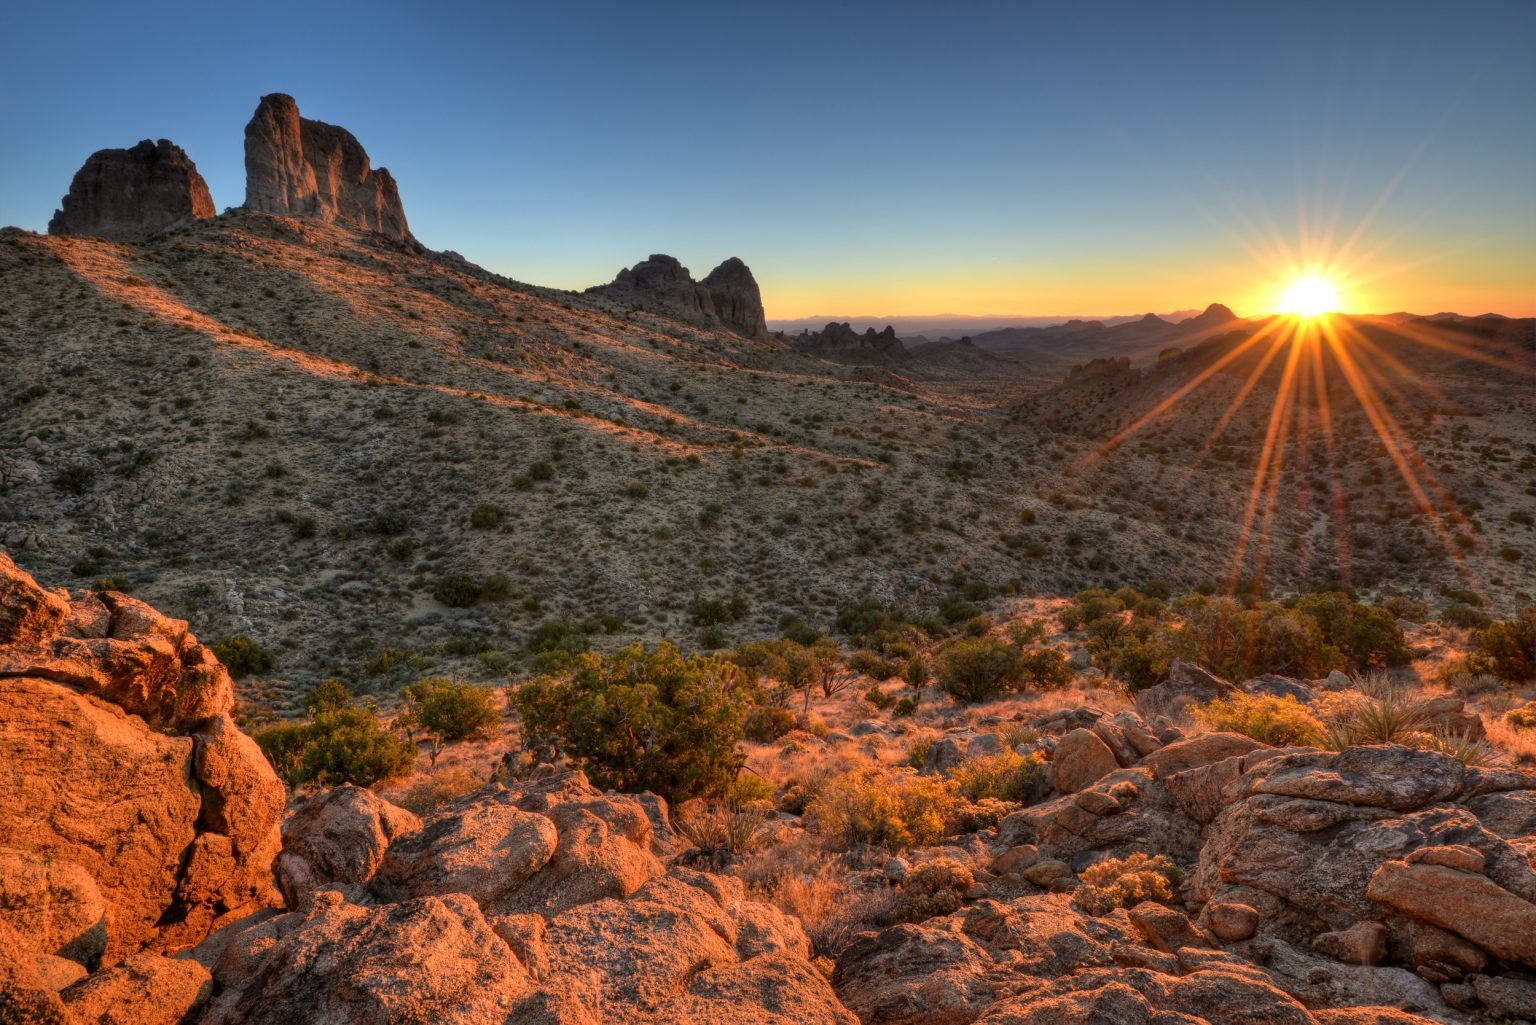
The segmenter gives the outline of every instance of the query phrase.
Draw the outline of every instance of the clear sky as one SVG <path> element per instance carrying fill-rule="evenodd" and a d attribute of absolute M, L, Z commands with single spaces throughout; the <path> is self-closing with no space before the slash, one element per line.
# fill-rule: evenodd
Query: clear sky
<path fill-rule="evenodd" d="M 417 237 L 519 279 L 569 288 L 598 283 L 654 251 L 674 254 L 700 277 L 725 256 L 741 255 L 760 279 L 769 317 L 872 314 L 1125 314 L 1225 302 L 1243 313 L 1269 312 L 1295 261 L 1336 265 L 1347 309 L 1532 313 L 1536 301 L 1536 2 L 1050 3 L 458 3 L 30 3 L 8 0 L 0 78 L 0 222 L 42 231 L 79 165 L 92 150 L 166 136 L 193 155 L 220 209 L 243 201 L 242 127 L 264 92 L 291 92 L 306 116 L 347 126 L 396 178 Z"/>

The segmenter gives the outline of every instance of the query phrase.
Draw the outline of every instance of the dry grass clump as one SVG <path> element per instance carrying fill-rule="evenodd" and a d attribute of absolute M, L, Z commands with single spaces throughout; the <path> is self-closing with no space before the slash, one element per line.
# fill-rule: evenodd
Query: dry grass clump
<path fill-rule="evenodd" d="M 1216 731 L 1235 732 L 1272 746 L 1315 746 L 1321 742 L 1324 730 L 1323 723 L 1293 696 L 1236 693 L 1227 698 L 1215 700 L 1194 710 L 1196 717 L 1206 728 Z"/>
<path fill-rule="evenodd" d="M 1506 716 L 1485 723 L 1488 742 L 1513 760 L 1525 764 L 1536 764 L 1536 728 L 1526 728 L 1515 725 Z"/>
<path fill-rule="evenodd" d="M 795 839 L 765 847 L 749 856 L 736 870 L 754 896 L 767 901 L 800 920 L 818 955 L 836 958 L 859 932 L 893 922 L 893 894 L 884 886 L 874 889 L 855 889 L 850 885 L 848 868 L 841 859 L 823 851 L 815 838 L 802 833 Z"/>
<path fill-rule="evenodd" d="M 1074 894 L 1073 905 L 1087 913 L 1099 916 L 1120 907 L 1130 907 L 1147 900 L 1167 903 L 1173 899 L 1173 891 L 1183 874 L 1174 863 L 1165 856 L 1136 853 L 1122 859 L 1106 859 L 1078 873 L 1081 884 Z"/>
<path fill-rule="evenodd" d="M 1536 731 L 1536 701 L 1529 701 L 1521 705 L 1507 710 L 1503 716 L 1503 721 L 1515 729 L 1526 731 Z"/>
<path fill-rule="evenodd" d="M 894 851 L 935 843 L 945 835 L 958 809 L 957 787 L 952 781 L 919 775 L 910 769 L 894 769 L 881 766 L 868 766 L 824 779 L 806 804 L 805 817 L 809 828 L 832 848 L 845 850 L 859 846 L 875 846 Z"/>
<path fill-rule="evenodd" d="M 462 768 L 450 768 L 438 771 L 414 783 L 402 793 L 388 797 L 391 801 L 422 817 L 426 817 L 442 806 L 485 785 L 485 781 Z"/>
<path fill-rule="evenodd" d="M 902 879 L 899 892 L 895 899 L 893 913 L 898 920 L 905 922 L 919 922 L 958 910 L 964 895 L 976 883 L 971 870 L 960 862 L 948 857 L 939 857 L 916 866 Z"/>

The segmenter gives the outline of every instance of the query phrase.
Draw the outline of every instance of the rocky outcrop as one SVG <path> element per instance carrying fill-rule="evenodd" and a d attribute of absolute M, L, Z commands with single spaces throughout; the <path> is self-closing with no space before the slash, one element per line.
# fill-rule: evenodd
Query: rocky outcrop
<path fill-rule="evenodd" d="M 196 942 L 217 925 L 275 900 L 270 867 L 277 850 L 284 791 L 262 754 L 228 717 L 235 698 L 230 677 L 180 620 L 168 619 L 130 596 L 113 593 L 47 591 L 0 554 L 0 765 L 0 915 L 35 957 L 63 957 L 91 969 L 145 950 L 165 950 Z"/>
<path fill-rule="evenodd" d="M 1440 753 L 1385 746 L 1352 748 L 1342 753 L 1298 752 L 1271 758 L 1226 785 L 1226 806 L 1207 831 L 1192 881 L 1194 896 L 1200 901 L 1247 903 L 1262 912 L 1258 935 L 1296 944 L 1315 941 L 1320 934 L 1344 933 L 1365 923 L 1380 923 L 1389 956 L 1435 983 L 1456 983 L 1498 960 L 1529 967 L 1536 950 L 1516 937 L 1529 934 L 1536 914 L 1536 874 L 1522 852 L 1483 824 L 1465 802 L 1536 791 L 1536 776 L 1518 771 L 1471 769 Z"/>
<path fill-rule="evenodd" d="M 207 185 L 188 155 L 165 138 L 155 142 L 146 139 L 129 149 L 104 149 L 92 154 L 73 178 L 68 193 L 48 224 L 48 233 L 54 235 L 89 236 L 116 241 L 139 241 L 154 233 L 217 215 Z"/>
<path fill-rule="evenodd" d="M 1178 910 L 1146 904 L 1094 918 L 1075 909 L 1066 895 L 1035 895 L 1007 901 L 983 900 L 966 910 L 918 925 L 899 925 L 859 939 L 839 961 L 833 982 L 839 996 L 864 1025 L 925 1025 L 932 1022 L 1054 1025 L 1065 1023 L 1183 1023 L 1187 1025 L 1321 1025 L 1354 1021 L 1427 1025 L 1430 1019 L 1385 1007 L 1356 1006 L 1343 1018 L 1330 1011 L 1313 1012 L 1266 970 L 1232 953 L 1212 948 L 1209 940 Z"/>
<path fill-rule="evenodd" d="M 493 785 L 455 801 L 414 829 L 385 804 L 358 791 L 338 791 L 304 805 L 287 827 L 279 877 L 314 887 L 302 909 L 278 916 L 254 916 L 213 936 L 194 952 L 221 989 L 206 1020 L 217 1025 L 323 1020 L 363 1023 L 524 1022 L 803 1022 L 854 1025 L 811 963 L 809 941 L 800 925 L 774 908 L 747 899 L 740 881 L 662 865 L 650 816 L 666 814 L 625 795 L 602 794 L 575 772 L 511 786 Z M 359 840 L 362 850 L 350 858 L 345 848 Z"/>
<path fill-rule="evenodd" d="M 806 354 L 839 362 L 859 364 L 881 364 L 906 361 L 911 357 L 891 325 L 878 332 L 871 326 L 862 334 L 855 332 L 849 323 L 830 322 L 819 332 L 804 331 L 799 335 L 786 339 L 793 348 Z"/>
<path fill-rule="evenodd" d="M 283 93 L 264 96 L 245 130 L 246 208 L 280 215 L 313 217 L 368 230 L 400 241 L 412 238 L 394 179 L 385 168 L 372 169 L 369 157 L 357 139 L 343 128 L 301 117 L 295 99 Z"/>
<path fill-rule="evenodd" d="M 740 258 L 732 257 L 724 261 L 708 274 L 701 284 L 708 292 L 714 314 L 725 325 L 737 333 L 758 340 L 766 340 L 769 336 L 759 287 L 747 265 Z"/>
<path fill-rule="evenodd" d="M 612 283 L 587 289 L 589 293 L 603 295 L 639 308 L 666 314 L 696 325 L 724 328 L 742 336 L 761 341 L 767 340 L 768 334 L 760 290 L 749 268 L 738 258 L 732 257 L 721 263 L 701 282 L 696 282 L 688 270 L 676 258 L 663 254 L 654 254 L 633 267 L 620 270 Z"/>

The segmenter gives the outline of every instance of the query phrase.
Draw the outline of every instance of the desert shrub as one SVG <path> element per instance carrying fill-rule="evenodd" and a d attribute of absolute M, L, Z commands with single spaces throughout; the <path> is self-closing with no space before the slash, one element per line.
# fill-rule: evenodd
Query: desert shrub
<path fill-rule="evenodd" d="M 696 596 L 690 604 L 689 613 L 695 625 L 705 627 L 740 621 L 750 610 L 750 605 L 745 596 L 737 590 L 727 598 L 705 598 L 701 596 Z"/>
<path fill-rule="evenodd" d="M 1494 746 L 1483 739 L 1474 737 L 1469 733 L 1461 733 L 1446 731 L 1435 731 L 1413 745 L 1424 750 L 1434 751 L 1455 758 L 1472 769 L 1491 765 L 1498 759 L 1498 753 Z"/>
<path fill-rule="evenodd" d="M 1336 649 L 1343 657 L 1348 667 L 1357 670 L 1372 666 L 1388 666 L 1404 664 L 1412 658 L 1402 631 L 1392 616 L 1385 610 L 1357 602 L 1342 592 L 1325 592 L 1306 596 L 1297 601 L 1296 610 L 1314 620 L 1319 627 L 1322 643 Z"/>
<path fill-rule="evenodd" d="M 1161 623 L 1141 618 L 1134 619 L 1127 623 L 1116 617 L 1106 617 L 1089 624 L 1088 650 L 1094 664 L 1133 693 L 1161 683 L 1167 679 L 1169 668 L 1175 655 L 1173 645 L 1167 630 Z"/>
<path fill-rule="evenodd" d="M 1320 743 L 1323 724 L 1292 695 L 1280 696 L 1237 692 L 1225 699 L 1219 699 L 1195 709 L 1195 714 L 1201 723 L 1211 730 L 1235 732 L 1272 746 L 1310 746 Z"/>
<path fill-rule="evenodd" d="M 427 677 L 404 689 L 412 724 L 444 742 L 455 742 L 473 738 L 484 739 L 493 735 L 502 718 L 492 688 L 446 677 Z"/>
<path fill-rule="evenodd" d="M 335 678 L 325 678 L 306 691 L 303 700 L 304 709 L 312 716 L 321 712 L 338 710 L 347 707 L 351 698 L 351 691 L 344 682 Z"/>
<path fill-rule="evenodd" d="M 724 659 L 705 655 L 684 656 L 674 645 L 664 642 L 649 652 L 636 643 L 608 657 L 591 652 L 575 658 L 568 676 L 544 675 L 524 683 L 512 697 L 523 718 L 526 745 L 548 758 L 565 754 L 601 787 L 628 792 L 654 791 L 673 801 L 720 794 L 729 786 L 741 762 L 737 749 L 750 708 L 750 690 L 737 666 Z"/>
<path fill-rule="evenodd" d="M 578 655 L 590 650 L 591 644 L 588 635 L 579 625 L 563 619 L 547 621 L 534 629 L 526 642 L 528 652 L 535 655 L 557 653 Z"/>
<path fill-rule="evenodd" d="M 795 728 L 795 716 L 786 708 L 775 706 L 760 706 L 753 709 L 745 721 L 744 732 L 746 738 L 758 743 L 772 743 Z"/>
<path fill-rule="evenodd" d="M 1036 797 L 1044 781 L 1044 758 L 1038 754 L 1022 755 L 1010 750 L 968 758 L 953 767 L 950 774 L 963 796 L 974 802 L 990 799 L 1019 803 L 1026 803 Z"/>
<path fill-rule="evenodd" d="M 1481 629 L 1492 623 L 1492 618 L 1486 613 L 1470 604 L 1455 602 L 1445 607 L 1442 611 L 1440 617 L 1441 621 L 1447 625 L 1460 628 Z"/>
<path fill-rule="evenodd" d="M 308 725 L 299 723 L 279 723 L 257 728 L 253 734 L 253 738 L 279 777 L 291 784 L 297 783 L 304 750 L 309 738 Z"/>
<path fill-rule="evenodd" d="M 1522 730 L 1536 730 L 1536 701 L 1531 701 L 1507 710 L 1503 717 L 1503 721 L 1512 727 Z"/>
<path fill-rule="evenodd" d="M 882 711 L 888 709 L 897 703 L 897 698 L 881 689 L 877 683 L 869 687 L 864 694 L 864 699 L 877 709 Z"/>
<path fill-rule="evenodd" d="M 500 526 L 505 516 L 504 510 L 498 505 L 493 503 L 480 503 L 473 508 L 470 515 L 470 526 L 475 529 L 493 529 Z"/>
<path fill-rule="evenodd" d="M 1536 606 L 1526 606 L 1511 620 L 1493 622 L 1481 630 L 1476 639 L 1473 657 L 1475 663 L 1482 670 L 1510 682 L 1525 682 L 1536 680 Z"/>
<path fill-rule="evenodd" d="M 268 672 L 275 666 L 275 656 L 249 636 L 237 634 L 214 643 L 211 650 L 234 678 L 238 679 L 252 675 Z"/>
<path fill-rule="evenodd" d="M 1324 641 L 1322 628 L 1316 618 L 1265 601 L 1248 608 L 1229 598 L 1189 597 L 1180 600 L 1176 607 L 1185 620 L 1172 634 L 1173 650 L 1187 660 L 1201 663 L 1220 676 L 1242 680 L 1269 673 L 1318 678 L 1346 664 L 1341 652 Z"/>
<path fill-rule="evenodd" d="M 894 915 L 899 921 L 915 923 L 958 910 L 964 895 L 976 882 L 970 869 L 960 862 L 948 857 L 938 857 L 911 868 L 901 882 L 893 910 Z"/>
<path fill-rule="evenodd" d="M 1102 589 L 1095 588 L 1083 591 L 1076 595 L 1070 604 L 1063 608 L 1057 616 L 1065 630 L 1079 630 L 1095 620 L 1122 612 L 1126 606 L 1119 598 Z"/>
<path fill-rule="evenodd" d="M 1174 888 L 1181 878 L 1181 872 L 1166 856 L 1134 853 L 1123 859 L 1106 859 L 1079 872 L 1080 885 L 1073 895 L 1073 905 L 1090 914 L 1101 915 L 1120 907 L 1131 907 L 1148 900 L 1166 903 L 1172 900 Z"/>
<path fill-rule="evenodd" d="M 1017 684 L 1018 653 L 1010 644 L 993 637 L 958 639 L 945 644 L 938 654 L 938 683 L 945 691 L 964 701 L 984 701 L 995 697 Z"/>
<path fill-rule="evenodd" d="M 847 666 L 853 671 L 882 681 L 898 676 L 903 668 L 900 661 L 884 657 L 872 651 L 858 651 L 847 657 Z"/>
<path fill-rule="evenodd" d="M 485 782 L 464 769 L 456 768 L 434 773 L 402 793 L 389 797 L 393 802 L 420 816 L 430 815 L 440 807 L 483 786 Z"/>
<path fill-rule="evenodd" d="M 926 686 L 931 676 L 929 662 L 925 655 L 918 653 L 910 657 L 903 667 L 900 675 L 904 682 L 915 689 L 920 689 Z"/>
<path fill-rule="evenodd" d="M 945 834 L 957 804 L 956 786 L 952 781 L 920 775 L 908 769 L 890 769 L 880 766 L 869 766 L 831 777 L 823 782 L 804 809 L 809 828 L 836 850 L 865 845 L 897 850 L 937 843 Z"/>
<path fill-rule="evenodd" d="M 96 477 L 96 472 L 91 466 L 83 464 L 71 464 L 62 468 L 54 477 L 54 483 L 62 489 L 76 495 L 82 495 L 91 490 L 95 483 Z"/>
<path fill-rule="evenodd" d="M 797 843 L 767 845 L 752 853 L 737 870 L 753 896 L 771 903 L 802 922 L 818 956 L 835 958 L 862 932 L 892 924 L 893 896 L 889 888 L 851 889 L 849 874 L 841 859 L 822 850 L 811 836 L 803 836 Z"/>
<path fill-rule="evenodd" d="M 472 575 L 461 573 L 449 573 L 439 578 L 432 592 L 434 599 L 451 608 L 467 608 L 476 604 L 482 596 L 482 583 Z"/>
<path fill-rule="evenodd" d="M 258 730 L 254 738 L 278 773 L 292 785 L 313 782 L 328 786 L 345 783 L 366 786 L 407 773 L 416 758 L 414 745 L 390 732 L 380 721 L 373 707 L 323 707 L 305 724 L 278 724 Z"/>
<path fill-rule="evenodd" d="M 918 706 L 917 701 L 912 697 L 904 697 L 896 702 L 891 711 L 892 716 L 900 718 L 908 717 L 916 713 Z"/>
<path fill-rule="evenodd" d="M 1074 675 L 1065 655 L 1060 651 L 1053 648 L 1025 649 L 1019 652 L 1017 659 L 1017 678 L 1026 686 L 1042 688 L 1060 687 L 1070 683 Z"/>

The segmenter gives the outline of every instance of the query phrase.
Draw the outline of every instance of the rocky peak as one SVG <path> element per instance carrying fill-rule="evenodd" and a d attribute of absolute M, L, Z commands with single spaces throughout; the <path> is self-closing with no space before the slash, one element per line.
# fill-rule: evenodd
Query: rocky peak
<path fill-rule="evenodd" d="M 117 241 L 138 241 L 154 233 L 195 220 L 214 217 L 216 213 L 207 185 L 187 153 L 164 138 L 155 143 L 146 139 L 129 149 L 103 149 L 92 154 L 74 176 L 68 194 L 62 199 L 62 208 L 54 213 L 47 230 L 54 235 L 92 236 Z"/>
<path fill-rule="evenodd" d="M 741 335 L 758 340 L 767 340 L 768 334 L 759 288 L 747 265 L 738 258 L 730 258 L 719 265 L 701 282 L 696 282 L 687 268 L 674 257 L 663 254 L 653 254 L 633 267 L 620 270 L 612 283 L 588 290 L 701 325 L 722 326 Z"/>
<path fill-rule="evenodd" d="M 295 99 L 285 94 L 264 95 L 245 130 L 246 208 L 288 216 L 307 216 L 358 227 L 400 240 L 412 238 L 394 179 L 385 168 L 372 169 L 367 152 L 350 132 L 340 127 L 301 117 Z"/>
<path fill-rule="evenodd" d="M 768 336 L 765 315 L 759 287 L 748 266 L 737 257 L 731 257 L 716 267 L 701 284 L 709 291 L 715 314 L 724 323 L 739 333 L 758 340 L 766 340 Z"/>

